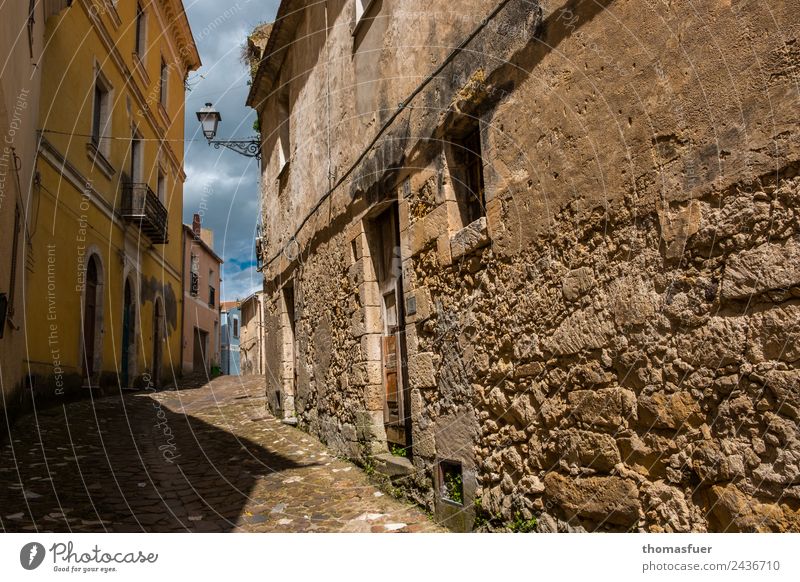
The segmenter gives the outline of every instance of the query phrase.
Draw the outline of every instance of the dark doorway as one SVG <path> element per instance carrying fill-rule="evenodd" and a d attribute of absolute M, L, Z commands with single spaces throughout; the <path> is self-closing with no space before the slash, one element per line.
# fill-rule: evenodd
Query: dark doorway
<path fill-rule="evenodd" d="M 161 383 L 162 353 L 162 345 L 165 337 L 164 328 L 164 318 L 160 299 L 156 299 L 154 306 L 153 333 L 153 345 L 152 368 L 152 374 L 151 381 L 154 387 L 160 387 Z"/>
<path fill-rule="evenodd" d="M 122 387 L 128 387 L 130 383 L 130 354 L 133 343 L 134 313 L 133 296 L 130 280 L 126 280 L 124 291 L 123 319 L 122 326 L 122 350 L 121 373 L 120 382 Z"/>
<path fill-rule="evenodd" d="M 98 271 L 96 259 L 93 255 L 88 261 L 85 283 L 84 313 L 83 326 L 83 331 L 84 375 L 88 384 L 91 385 L 95 370 L 95 351 L 96 339 L 95 335 L 97 314 L 97 305 Z"/>
<path fill-rule="evenodd" d="M 402 266 L 399 241 L 399 222 L 396 206 L 394 204 L 372 221 L 369 237 L 371 250 L 381 298 L 382 332 L 382 358 L 384 393 L 384 422 L 388 441 L 411 450 L 410 401 L 405 379 L 406 358 L 405 339 L 405 320 L 403 296 Z"/>
<path fill-rule="evenodd" d="M 193 359 L 193 371 L 196 372 L 203 371 L 207 373 L 206 360 L 205 353 L 206 355 L 208 333 L 198 328 L 194 328 Z"/>

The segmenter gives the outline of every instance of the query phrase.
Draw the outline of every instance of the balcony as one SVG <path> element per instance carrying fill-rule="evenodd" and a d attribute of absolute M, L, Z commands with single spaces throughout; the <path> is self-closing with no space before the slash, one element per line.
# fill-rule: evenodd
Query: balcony
<path fill-rule="evenodd" d="M 153 191 L 144 183 L 128 183 L 123 184 L 123 193 L 121 214 L 123 218 L 129 222 L 137 224 L 140 230 L 150 239 L 153 244 L 166 244 L 168 240 L 168 215 L 167 210 Z"/>

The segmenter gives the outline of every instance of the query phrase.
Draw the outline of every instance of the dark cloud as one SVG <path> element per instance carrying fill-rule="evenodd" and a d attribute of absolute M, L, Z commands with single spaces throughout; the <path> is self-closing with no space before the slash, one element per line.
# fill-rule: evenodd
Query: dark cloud
<path fill-rule="evenodd" d="M 260 23 L 273 21 L 279 0 L 238 0 L 223 2 L 216 0 L 185 0 L 184 4 L 204 67 L 189 76 L 191 90 L 186 95 L 186 153 L 185 164 L 187 180 L 184 186 L 184 222 L 191 223 L 192 215 L 197 212 L 202 214 L 204 227 L 214 229 L 214 250 L 224 258 L 222 292 L 223 300 L 243 298 L 261 286 L 261 275 L 255 271 L 254 239 L 259 213 L 259 173 L 258 162 L 225 149 L 217 150 L 206 145 L 195 114 L 206 102 L 212 102 L 221 113 L 222 118 L 217 137 L 221 139 L 252 138 L 255 112 L 244 105 L 249 88 L 249 73 L 240 56 L 247 34 Z"/>

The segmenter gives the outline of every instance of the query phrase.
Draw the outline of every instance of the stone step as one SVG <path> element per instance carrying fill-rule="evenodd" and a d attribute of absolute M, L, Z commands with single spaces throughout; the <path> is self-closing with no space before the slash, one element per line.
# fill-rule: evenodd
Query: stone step
<path fill-rule="evenodd" d="M 410 475 L 414 472 L 414 467 L 410 460 L 404 457 L 397 456 L 390 453 L 384 453 L 375 456 L 375 471 L 390 478 L 405 476 Z"/>

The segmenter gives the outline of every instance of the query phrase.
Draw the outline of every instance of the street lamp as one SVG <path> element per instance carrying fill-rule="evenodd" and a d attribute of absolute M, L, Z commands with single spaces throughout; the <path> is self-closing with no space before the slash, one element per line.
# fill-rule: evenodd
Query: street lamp
<path fill-rule="evenodd" d="M 196 113 L 202 128 L 203 133 L 209 144 L 218 149 L 223 146 L 247 157 L 253 157 L 261 161 L 261 155 L 260 140 L 256 139 L 248 140 L 214 140 L 221 117 L 220 113 L 215 109 L 211 103 L 206 103 L 204 107 Z"/>

